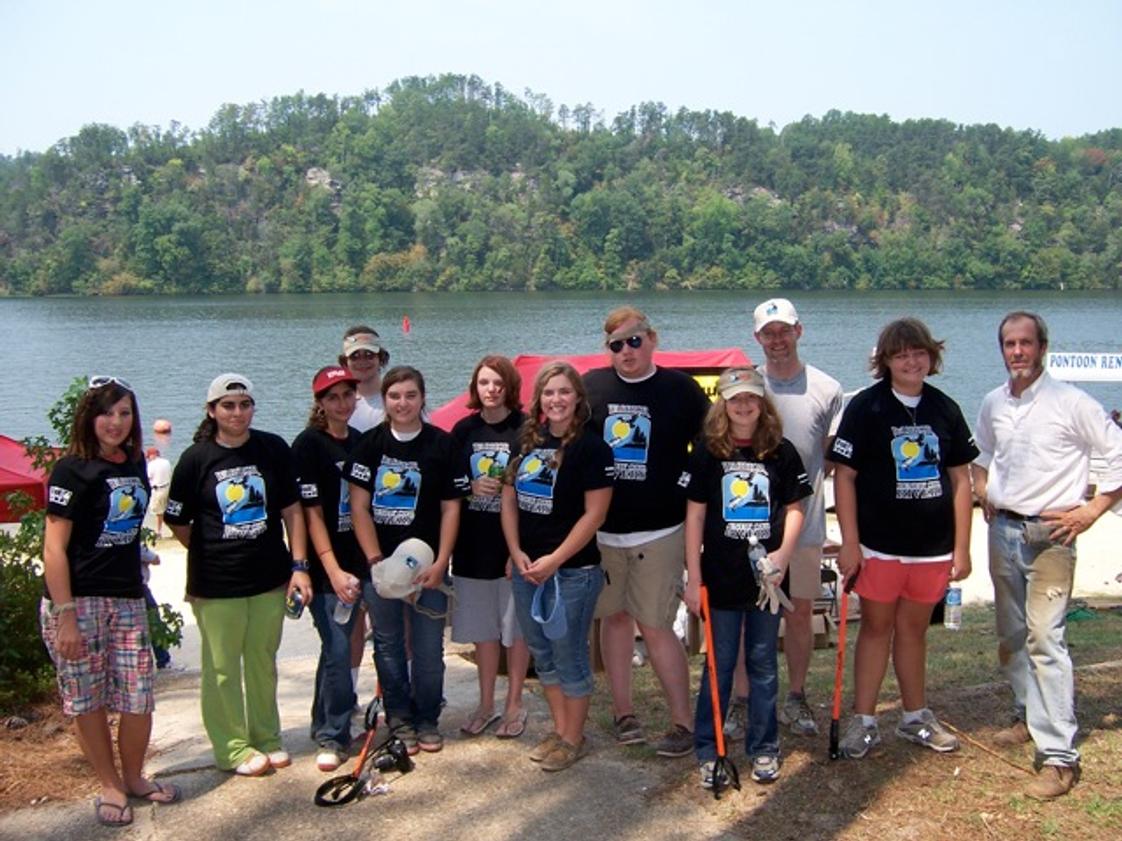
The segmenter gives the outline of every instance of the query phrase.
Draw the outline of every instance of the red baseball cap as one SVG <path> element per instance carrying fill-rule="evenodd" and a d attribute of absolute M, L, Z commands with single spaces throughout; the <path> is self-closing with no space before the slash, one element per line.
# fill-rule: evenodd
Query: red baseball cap
<path fill-rule="evenodd" d="M 334 364 L 320 369 L 314 377 L 312 385 L 313 396 L 319 397 L 335 385 L 339 383 L 348 383 L 355 385 L 360 381 L 345 368 Z"/>

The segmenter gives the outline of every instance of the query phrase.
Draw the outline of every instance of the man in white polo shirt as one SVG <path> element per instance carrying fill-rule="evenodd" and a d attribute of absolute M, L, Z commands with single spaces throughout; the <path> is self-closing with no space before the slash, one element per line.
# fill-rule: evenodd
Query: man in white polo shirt
<path fill-rule="evenodd" d="M 1076 557 L 1075 539 L 1122 498 L 1122 430 L 1112 423 L 1103 408 L 1083 391 L 1051 378 L 1042 368 L 1048 344 L 1046 323 L 1035 313 L 1018 311 L 1007 314 L 999 326 L 999 343 L 1010 379 L 984 398 L 974 436 L 981 452 L 973 467 L 975 494 L 982 504 L 989 527 L 990 570 L 994 585 L 999 658 L 1014 693 L 1016 721 L 996 736 L 995 742 L 1008 746 L 1033 741 L 1042 766 L 1039 774 L 1026 790 L 1027 796 L 1046 800 L 1065 795 L 1079 778 L 1079 754 L 1074 745 L 1077 732 L 1072 665 L 1065 638 L 1065 619 L 1072 587 Z M 1107 467 L 1094 498 L 1084 501 L 1091 453 L 1102 455 Z"/>
<path fill-rule="evenodd" d="M 821 589 L 821 559 L 825 533 L 825 509 L 823 492 L 824 460 L 828 439 L 835 430 L 845 398 L 840 384 L 820 370 L 803 362 L 798 355 L 798 343 L 804 332 L 794 305 L 785 298 L 773 298 L 760 304 L 754 311 L 754 334 L 764 354 L 766 364 L 759 369 L 764 377 L 766 390 L 779 412 L 784 436 L 794 445 L 804 464 L 813 492 L 806 505 L 806 515 L 796 551 L 790 562 L 790 594 L 794 609 L 785 613 L 784 647 L 788 676 L 788 696 L 779 709 L 779 720 L 798 735 L 814 735 L 819 731 L 805 696 L 805 683 L 813 647 L 812 606 Z"/>

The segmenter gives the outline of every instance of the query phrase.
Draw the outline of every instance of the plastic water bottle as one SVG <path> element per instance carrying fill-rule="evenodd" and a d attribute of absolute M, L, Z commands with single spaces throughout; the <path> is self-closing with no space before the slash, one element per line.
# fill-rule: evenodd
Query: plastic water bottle
<path fill-rule="evenodd" d="M 354 607 L 354 603 L 349 604 L 338 599 L 333 614 L 333 618 L 335 622 L 341 625 L 345 625 L 350 620 Z M 352 588 L 358 585 L 358 580 L 353 576 L 348 576 L 349 583 Z"/>
<path fill-rule="evenodd" d="M 960 587 L 957 583 L 952 583 L 947 590 L 945 599 L 944 622 L 944 627 L 953 630 L 959 630 L 961 626 L 962 614 L 962 591 Z"/>
<path fill-rule="evenodd" d="M 748 553 L 748 557 L 753 575 L 758 586 L 761 580 L 760 565 L 763 560 L 767 557 L 767 551 L 759 541 L 757 535 L 751 535 L 749 538 L 750 547 Z"/>

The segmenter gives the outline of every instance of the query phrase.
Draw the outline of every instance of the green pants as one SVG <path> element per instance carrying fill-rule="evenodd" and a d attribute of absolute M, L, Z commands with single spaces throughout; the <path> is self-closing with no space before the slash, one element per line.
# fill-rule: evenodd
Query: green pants
<path fill-rule="evenodd" d="M 281 749 L 279 714 L 276 695 L 277 685 L 276 654 L 280 643 L 284 618 L 284 589 L 277 589 L 260 595 L 244 598 L 197 599 L 191 603 L 201 636 L 201 704 L 203 721 L 219 769 L 231 770 L 256 752 L 266 753 Z"/>

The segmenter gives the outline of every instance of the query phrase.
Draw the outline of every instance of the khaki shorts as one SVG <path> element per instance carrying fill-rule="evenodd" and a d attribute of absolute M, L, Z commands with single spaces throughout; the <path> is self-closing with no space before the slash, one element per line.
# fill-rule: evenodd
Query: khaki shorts
<path fill-rule="evenodd" d="M 792 555 L 789 565 L 789 575 L 790 597 L 813 600 L 821 596 L 821 563 L 822 551 L 821 547 L 811 546 L 798 546 Z"/>
<path fill-rule="evenodd" d="M 621 548 L 599 544 L 601 563 L 605 576 L 605 585 L 597 604 L 595 617 L 600 618 L 625 611 L 644 626 L 672 630 L 683 591 L 684 557 L 684 529 L 679 529 L 669 535 L 635 547 Z"/>

